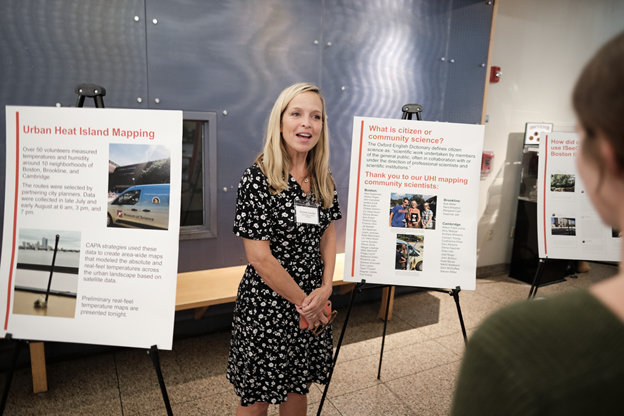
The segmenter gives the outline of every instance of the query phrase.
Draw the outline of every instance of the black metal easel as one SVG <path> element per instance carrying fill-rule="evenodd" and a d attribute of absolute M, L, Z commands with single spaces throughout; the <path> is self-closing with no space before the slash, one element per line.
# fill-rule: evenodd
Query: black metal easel
<path fill-rule="evenodd" d="M 15 340 L 12 338 L 12 334 L 8 333 L 4 336 L 6 340 L 13 340 L 15 344 L 14 347 L 13 359 L 11 367 L 7 375 L 3 392 L 2 398 L 0 404 L 0 416 L 4 415 L 4 412 L 8 397 L 13 376 L 17 365 L 19 354 L 23 345 L 28 343 L 28 341 L 22 340 Z"/>
<path fill-rule="evenodd" d="M 547 257 L 543 259 L 540 258 L 538 263 L 538 267 L 531 286 L 529 294 L 527 300 L 530 300 L 534 298 L 537 292 L 537 290 L 541 282 L 541 278 L 544 266 L 549 257 Z"/>
<path fill-rule="evenodd" d="M 13 339 L 12 334 L 7 333 L 5 337 L 6 340 L 12 340 L 15 342 L 13 358 L 10 371 L 7 375 L 3 392 L 2 398 L 0 402 L 0 416 L 2 416 L 7 402 L 11 384 L 15 369 L 16 369 L 20 351 L 23 344 L 28 344 L 30 341 Z M 43 297 L 34 302 L 34 307 L 39 308 L 46 308 L 50 292 L 52 279 L 54 273 L 56 256 L 58 248 L 58 244 L 60 237 L 57 233 L 55 240 L 55 246 L 54 251 L 46 293 L 45 300 L 41 300 Z"/>
<path fill-rule="evenodd" d="M 16 369 L 20 351 L 23 344 L 28 344 L 30 341 L 13 339 L 12 334 L 6 333 L 5 339 L 14 341 L 15 342 L 13 358 L 10 371 L 7 375 L 3 392 L 2 398 L 0 402 L 0 416 L 3 415 L 11 385 L 15 369 Z M 46 308 L 50 292 L 52 279 L 54 274 L 55 262 L 60 237 L 57 233 L 55 240 L 55 246 L 54 251 L 46 293 L 45 300 L 41 302 L 41 298 L 34 303 L 34 307 L 39 308 Z"/>
<path fill-rule="evenodd" d="M 356 297 L 362 290 L 362 286 L 364 286 L 366 282 L 364 278 L 360 282 L 356 284 L 352 291 L 349 305 L 339 340 L 330 370 L 325 388 L 322 397 L 318 410 L 317 416 L 320 416 L 322 411 L 323 406 L 328 390 L 341 347 L 344 337 L 354 302 Z"/>
<path fill-rule="evenodd" d="M 76 103 L 76 107 L 83 107 L 84 103 L 85 97 L 90 97 L 94 99 L 95 104 L 96 108 L 105 108 L 103 98 L 106 94 L 106 90 L 103 87 L 93 84 L 84 83 L 86 84 L 79 84 L 75 86 L 75 93 L 78 95 Z"/>
<path fill-rule="evenodd" d="M 103 98 L 106 94 L 105 88 L 94 84 L 77 84 L 74 91 L 78 95 L 76 103 L 76 107 L 83 107 L 84 103 L 85 97 L 90 97 L 94 99 L 96 108 L 104 108 Z M 157 345 L 152 345 L 147 352 L 151 359 L 155 369 L 168 416 L 173 416 L 173 414 L 163 377 L 160 362 Z M 1 403 L 0 404 L 0 416 L 2 416 L 6 405 L 14 371 L 17 365 L 19 353 L 23 344 L 29 342 L 25 340 L 14 340 L 16 344 L 15 347 L 12 366 L 7 376 Z M 46 302 L 48 298 L 52 276 L 54 268 L 54 258 L 53 262 L 46 295 Z M 11 334 L 6 334 L 5 339 L 12 340 Z M 57 234 L 55 248 L 55 257 L 56 255 L 56 244 L 58 244 L 59 237 Z"/>
<path fill-rule="evenodd" d="M 377 379 L 380 379 L 381 370 L 390 304 L 391 289 L 395 285 L 374 285 L 364 288 L 367 280 L 363 279 L 359 282 L 353 288 L 349 305 L 332 364 L 319 406 L 317 416 L 321 415 L 322 410 L 327 394 L 333 373 L 344 337 L 351 312 L 356 298 L 359 293 L 365 290 L 384 288 L 388 288 L 388 297 L 386 301 L 386 309 L 379 364 Z M 462 289 L 458 286 L 454 289 L 442 289 L 434 288 L 414 287 L 410 286 L 410 288 L 426 291 L 434 291 L 448 294 L 454 298 L 456 305 L 463 336 L 465 343 L 467 343 L 467 335 L 459 301 L 459 293 Z M 403 113 L 401 119 L 408 120 L 412 120 L 412 114 L 416 115 L 417 120 L 422 120 L 421 115 L 423 109 L 422 105 L 416 104 L 407 104 L 402 106 Z"/>
<path fill-rule="evenodd" d="M 408 120 L 412 120 L 412 115 L 415 114 L 417 119 L 418 120 L 422 120 L 421 114 L 423 110 L 423 109 L 422 105 L 418 104 L 405 104 L 402 108 L 403 113 L 401 119 Z"/>

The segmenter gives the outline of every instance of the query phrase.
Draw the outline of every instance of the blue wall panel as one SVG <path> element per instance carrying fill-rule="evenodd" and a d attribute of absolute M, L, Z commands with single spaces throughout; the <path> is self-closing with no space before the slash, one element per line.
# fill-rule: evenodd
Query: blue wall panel
<path fill-rule="evenodd" d="M 245 168 L 252 164 L 262 145 L 264 124 L 275 100 L 284 88 L 301 80 L 320 84 L 321 48 L 313 42 L 321 37 L 322 1 L 287 2 L 280 0 L 253 2 L 244 1 L 210 2 L 157 0 L 147 2 L 150 108 L 182 109 L 217 112 L 218 192 L 218 239 L 181 241 L 180 246 L 180 271 L 236 265 L 246 262 L 242 241 L 232 234 L 237 185 Z M 154 98 L 159 98 L 160 103 L 155 105 Z M 158 23 L 151 23 L 155 17 Z"/>
<path fill-rule="evenodd" d="M 145 31 L 144 4 L 142 0 L 110 0 L 105 2 L 93 0 L 38 1 L 33 0 L 1 0 L 0 5 L 0 106 L 2 114 L 0 118 L 0 162 L 4 166 L 6 158 L 6 132 L 5 105 L 55 106 L 58 102 L 63 106 L 75 105 L 76 99 L 74 88 L 76 84 L 87 82 L 95 83 L 106 87 L 105 105 L 113 107 L 136 108 L 146 108 L 147 85 L 146 38 Z M 0 211 L 3 215 L 4 199 L 5 169 L 1 168 L 0 174 Z M 91 98 L 85 101 L 85 106 L 95 106 Z M 144 98 L 142 103 L 137 102 L 138 97 Z M 134 20 L 135 15 L 139 17 L 139 22 Z"/>
<path fill-rule="evenodd" d="M 484 1 L 464 0 L 375 0 L 360 2 L 353 0 L 242 0 L 220 1 L 178 0 L 1 0 L 0 5 L 0 105 L 74 105 L 73 87 L 80 82 L 95 82 L 107 88 L 106 107 L 215 111 L 217 115 L 218 238 L 180 242 L 180 272 L 237 265 L 246 262 L 242 242 L 231 233 L 237 185 L 242 173 L 260 150 L 264 125 L 274 100 L 283 88 L 297 81 L 310 81 L 320 85 L 326 97 L 332 141 L 332 166 L 344 215 L 347 208 L 349 166 L 353 115 L 399 118 L 402 104 L 415 102 L 424 105 L 423 119 L 474 123 L 480 120 L 486 69 L 478 66 L 487 59 L 492 7 Z M 0 160 L 5 160 L 5 117 L 0 118 Z M 337 223 L 338 249 L 344 249 L 345 219 Z M 0 173 L 0 207 L 4 196 L 4 169 Z"/>
<path fill-rule="evenodd" d="M 401 106 L 407 103 L 418 103 L 424 106 L 423 118 L 428 121 L 442 118 L 446 77 L 446 66 L 440 59 L 446 51 L 450 21 L 451 0 L 431 2 L 397 1 L 372 1 L 362 2 L 354 0 L 335 1 L 327 0 L 324 15 L 322 88 L 327 100 L 329 124 L 332 140 L 332 168 L 338 187 L 346 190 L 340 193 L 343 211 L 343 220 L 337 223 L 338 250 L 343 252 L 346 228 L 347 204 L 353 116 L 401 118 Z"/>
<path fill-rule="evenodd" d="M 486 76 L 491 23 L 493 11 L 493 5 L 485 1 L 465 0 L 453 0 L 453 5 L 449 43 L 447 58 L 445 62 L 448 68 L 444 114 L 442 120 L 452 122 L 473 124 L 481 122 L 485 80 Z M 470 32 L 470 36 L 465 35 Z"/>

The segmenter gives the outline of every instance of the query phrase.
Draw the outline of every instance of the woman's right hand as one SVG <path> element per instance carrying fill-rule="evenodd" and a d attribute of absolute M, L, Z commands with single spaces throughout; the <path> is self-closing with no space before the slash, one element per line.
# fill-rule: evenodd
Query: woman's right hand
<path fill-rule="evenodd" d="M 329 322 L 329 318 L 324 314 L 326 313 L 323 307 L 320 312 L 318 311 L 310 311 L 310 308 L 307 306 L 305 307 L 306 311 L 304 311 L 304 306 L 295 305 L 296 309 L 300 316 L 308 322 L 308 330 L 313 330 L 319 325 L 324 325 Z M 306 304 L 306 301 L 310 302 L 310 297 L 316 297 L 314 291 L 304 300 L 303 304 Z"/>

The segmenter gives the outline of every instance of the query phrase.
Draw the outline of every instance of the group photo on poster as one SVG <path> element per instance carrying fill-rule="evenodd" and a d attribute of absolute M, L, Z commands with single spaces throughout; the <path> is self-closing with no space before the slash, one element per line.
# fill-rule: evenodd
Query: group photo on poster
<path fill-rule="evenodd" d="M 437 196 L 426 195 L 408 194 L 397 192 L 391 194 L 390 208 L 390 226 L 397 228 L 410 228 L 435 229 L 435 216 L 437 201 Z"/>

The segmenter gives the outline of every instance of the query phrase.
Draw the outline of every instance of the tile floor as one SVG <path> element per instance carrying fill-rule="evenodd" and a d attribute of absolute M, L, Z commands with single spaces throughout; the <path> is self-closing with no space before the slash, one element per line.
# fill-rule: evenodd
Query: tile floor
<path fill-rule="evenodd" d="M 444 293 L 424 292 L 396 297 L 393 318 L 388 324 L 381 380 L 376 380 L 383 324 L 377 317 L 380 303 L 360 304 L 354 308 L 322 415 L 444 415 L 449 413 L 453 389 L 463 351 L 463 341 L 453 298 Z M 115 352 L 47 365 L 49 392 L 33 395 L 29 369 L 18 370 L 14 376 L 5 415 L 60 415 L 73 414 L 96 415 L 166 415 L 156 377 L 151 362 L 144 351 L 124 349 Z M 220 332 L 193 338 L 174 340 L 174 350 L 161 352 L 161 364 L 174 415 L 234 415 L 238 400 L 225 377 L 230 332 Z M 487 316 L 502 306 L 526 298 L 530 286 L 504 276 L 477 279 L 477 291 L 461 291 L 460 302 L 469 336 Z M 592 263 L 592 270 L 565 282 L 539 288 L 538 296 L 546 297 L 568 291 L 581 289 L 616 273 L 616 266 Z M 310 392 L 308 414 L 315 416 L 323 391 L 315 384 Z M 335 343 L 344 321 L 346 310 L 340 310 L 335 326 Z M 269 409 L 269 415 L 278 415 L 277 405 Z M 6 374 L 0 374 L 0 389 L 4 386 Z"/>

